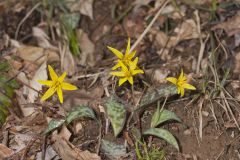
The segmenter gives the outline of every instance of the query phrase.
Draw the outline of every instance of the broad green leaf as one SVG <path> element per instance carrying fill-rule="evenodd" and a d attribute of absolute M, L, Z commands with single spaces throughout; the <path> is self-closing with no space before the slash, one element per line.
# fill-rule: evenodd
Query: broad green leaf
<path fill-rule="evenodd" d="M 47 128 L 43 133 L 44 135 L 47 134 L 52 131 L 60 127 L 65 121 L 66 120 L 60 119 L 52 119 L 49 123 Z"/>
<path fill-rule="evenodd" d="M 159 106 L 153 115 L 151 122 L 151 127 L 155 127 L 160 124 L 167 121 L 171 120 L 175 120 L 176 121 L 181 122 L 181 121 L 174 112 L 164 109 L 161 111 Z"/>
<path fill-rule="evenodd" d="M 158 128 L 151 128 L 144 132 L 144 135 L 152 135 L 163 139 L 168 142 L 168 143 L 172 145 L 179 151 L 179 146 L 177 141 L 173 135 L 168 131 L 164 129 Z"/>
<path fill-rule="evenodd" d="M 125 107 L 122 103 L 118 102 L 112 97 L 110 98 L 109 98 L 105 104 L 106 110 L 107 115 L 110 121 L 113 128 L 114 133 L 115 137 L 120 133 L 125 123 L 126 117 L 126 111 Z"/>
<path fill-rule="evenodd" d="M 75 108 L 70 112 L 68 114 L 66 118 L 66 123 L 68 124 L 72 122 L 73 120 L 83 117 L 87 117 L 97 120 L 97 119 L 94 112 L 91 108 L 84 106 L 78 106 Z"/>
<path fill-rule="evenodd" d="M 117 159 L 121 158 L 121 157 L 126 155 L 126 146 L 125 148 L 124 144 L 117 144 L 113 142 L 103 139 L 101 141 L 101 148 L 100 148 L 102 153 L 105 155 L 110 159 Z"/>

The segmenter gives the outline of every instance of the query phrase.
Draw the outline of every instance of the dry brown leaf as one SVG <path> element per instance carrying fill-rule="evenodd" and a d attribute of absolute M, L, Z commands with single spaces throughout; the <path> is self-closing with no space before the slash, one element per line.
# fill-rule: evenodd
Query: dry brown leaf
<path fill-rule="evenodd" d="M 76 64 L 73 56 L 67 44 L 63 44 L 62 46 L 64 47 L 61 49 L 60 48 L 61 62 L 61 70 L 67 72 L 68 75 L 71 76 L 75 74 L 76 72 Z"/>
<path fill-rule="evenodd" d="M 155 34 L 155 45 L 159 47 L 160 51 L 156 52 L 161 56 L 162 59 L 167 60 L 171 57 L 168 56 L 169 50 L 171 47 L 175 47 L 178 43 L 184 40 L 199 38 L 200 35 L 198 31 L 196 23 L 191 19 L 188 19 L 175 29 L 174 32 L 177 34 L 174 36 L 168 36 L 163 32 L 153 29 L 151 31 L 154 36 Z"/>
<path fill-rule="evenodd" d="M 184 20 L 183 24 L 178 27 L 173 31 L 176 33 L 177 33 L 176 39 L 178 42 L 184 40 L 199 38 L 200 35 L 197 28 L 197 24 L 191 19 L 189 19 L 185 21 Z"/>
<path fill-rule="evenodd" d="M 152 1 L 154 0 L 135 0 L 133 4 L 135 5 L 135 8 L 142 6 L 146 6 Z"/>
<path fill-rule="evenodd" d="M 51 39 L 47 36 L 47 35 L 42 29 L 37 27 L 33 27 L 32 30 L 33 37 L 35 37 L 38 43 L 38 46 L 46 49 L 51 49 L 56 51 L 59 49 L 50 44 L 49 40 Z"/>
<path fill-rule="evenodd" d="M 71 133 L 66 126 L 67 125 L 63 125 L 61 128 L 61 131 L 59 132 L 59 136 L 63 137 L 65 140 L 69 140 L 71 136 Z"/>
<path fill-rule="evenodd" d="M 75 12 L 78 11 L 82 14 L 88 16 L 93 20 L 93 0 L 76 0 L 78 1 L 74 0 L 65 0 L 67 5 L 71 12 Z"/>
<path fill-rule="evenodd" d="M 53 135 L 52 140 L 54 141 L 53 145 L 52 145 L 54 149 L 63 160 L 95 160 L 99 160 L 101 159 L 98 155 L 94 153 L 90 153 L 89 151 L 83 151 L 77 148 L 72 144 L 71 143 L 60 136 L 58 135 Z"/>
<path fill-rule="evenodd" d="M 6 158 L 10 156 L 14 153 L 14 151 L 3 144 L 0 144 L 0 159 L 2 159 Z"/>
<path fill-rule="evenodd" d="M 104 93 L 103 88 L 99 87 L 94 87 L 93 89 L 89 89 L 87 90 L 81 89 L 74 91 L 64 93 L 65 97 L 65 99 L 63 103 L 63 107 L 66 111 L 70 111 L 72 108 L 73 107 L 80 104 L 83 105 L 94 105 L 94 104 L 98 98 L 101 98 L 103 94 Z"/>
<path fill-rule="evenodd" d="M 43 62 L 47 60 L 48 61 L 58 61 L 59 59 L 59 58 L 58 54 L 54 51 L 33 46 L 21 46 L 21 47 L 17 49 L 17 55 L 21 58 L 26 61 L 34 62 L 38 64 L 42 64 Z"/>
<path fill-rule="evenodd" d="M 240 12 L 236 12 L 238 13 L 230 19 L 224 22 L 218 24 L 213 27 L 212 26 L 212 30 L 217 29 L 224 29 L 228 35 L 229 36 L 231 36 L 235 34 L 240 33 Z"/>
<path fill-rule="evenodd" d="M 29 91 L 28 87 L 24 85 L 21 89 L 15 91 L 16 95 L 16 98 L 19 106 L 22 112 L 25 117 L 30 115 L 34 112 L 34 108 L 32 107 L 26 107 L 27 101 L 24 96 L 25 95 L 27 96 L 28 95 L 28 91 Z M 24 84 L 29 84 L 29 81 L 24 72 L 20 72 L 17 77 L 17 80 Z"/>
<path fill-rule="evenodd" d="M 33 89 L 29 88 L 29 89 L 27 97 L 27 102 L 32 103 L 36 102 L 35 101 L 38 97 L 38 92 L 35 91 L 35 90 L 40 91 L 42 89 L 42 85 L 37 82 L 37 80 L 46 80 L 48 79 L 47 70 L 47 66 L 46 62 L 44 62 L 35 73 L 35 74 L 32 79 L 29 84 L 31 87 L 35 89 L 34 91 Z"/>
<path fill-rule="evenodd" d="M 18 133 L 17 135 L 16 133 L 14 139 L 11 140 L 9 145 L 10 145 L 11 148 L 15 150 L 15 152 L 18 152 L 24 148 L 25 148 L 29 141 L 31 141 L 33 137 L 31 135 L 24 133 L 25 134 Z"/>
<path fill-rule="evenodd" d="M 59 160 L 60 158 L 57 154 L 53 149 L 51 146 L 48 146 L 46 149 L 45 154 L 45 158 L 44 156 L 45 159 L 43 160 Z M 38 152 L 36 156 L 36 160 L 42 160 L 42 153 L 43 155 L 42 151 L 40 152 Z"/>
<path fill-rule="evenodd" d="M 81 57 L 80 64 L 85 66 L 86 65 L 94 66 L 95 62 L 94 60 L 94 56 L 93 53 L 94 55 L 95 46 L 88 37 L 88 36 L 82 29 L 78 29 L 77 32 L 77 36 L 78 42 L 80 46 L 81 50 Z"/>
<path fill-rule="evenodd" d="M 240 52 L 239 52 L 235 55 L 234 60 L 234 64 L 233 73 L 238 74 L 240 74 Z"/>

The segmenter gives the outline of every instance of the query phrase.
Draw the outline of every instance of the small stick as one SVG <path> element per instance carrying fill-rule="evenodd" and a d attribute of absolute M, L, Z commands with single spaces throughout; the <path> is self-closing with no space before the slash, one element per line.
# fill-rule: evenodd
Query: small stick
<path fill-rule="evenodd" d="M 148 32 L 151 28 L 154 23 L 157 19 L 162 11 L 165 7 L 170 1 L 171 0 L 168 0 L 164 2 L 164 3 L 157 13 L 147 27 L 137 40 L 133 45 L 130 50 L 131 53 L 140 42 Z"/>

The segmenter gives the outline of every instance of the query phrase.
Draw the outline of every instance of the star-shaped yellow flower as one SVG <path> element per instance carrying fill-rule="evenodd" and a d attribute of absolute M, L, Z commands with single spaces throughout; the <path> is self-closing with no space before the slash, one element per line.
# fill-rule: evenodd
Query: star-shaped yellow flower
<path fill-rule="evenodd" d="M 172 83 L 176 85 L 178 90 L 178 94 L 180 94 L 182 98 L 183 95 L 184 97 L 184 89 L 196 90 L 197 89 L 193 86 L 187 83 L 187 78 L 184 74 L 183 70 L 181 70 L 181 73 L 179 77 L 178 78 L 178 79 L 174 77 L 169 77 L 165 79 Z"/>
<path fill-rule="evenodd" d="M 130 38 L 128 38 L 128 42 L 127 47 L 125 53 L 126 54 L 124 54 L 118 50 L 109 46 L 107 46 L 108 49 L 116 55 L 119 59 L 118 58 L 117 63 L 113 68 L 112 66 L 112 70 L 114 70 L 120 67 L 121 67 L 121 63 L 122 63 L 126 66 L 129 66 L 129 63 L 135 55 L 136 53 L 136 51 L 134 51 L 130 53 Z"/>
<path fill-rule="evenodd" d="M 57 92 L 59 99 L 60 103 L 63 103 L 63 95 L 62 90 L 76 90 L 77 88 L 77 87 L 68 83 L 64 82 L 63 83 L 65 76 L 66 78 L 66 72 L 64 72 L 59 78 L 58 76 L 50 65 L 48 65 L 49 75 L 50 73 L 51 80 L 38 80 L 38 83 L 48 86 L 49 88 L 41 98 L 42 101 L 44 101 L 54 94 L 56 92 Z"/>
<path fill-rule="evenodd" d="M 129 61 L 129 67 L 127 67 L 124 63 L 120 61 L 119 64 L 122 69 L 122 71 L 116 72 L 112 72 L 110 73 L 111 75 L 121 77 L 119 80 L 119 86 L 121 86 L 124 82 L 129 81 L 130 84 L 133 85 L 133 76 L 137 74 L 142 74 L 145 72 L 142 70 L 137 68 L 138 57 L 137 57 L 133 60 L 135 61 Z"/>

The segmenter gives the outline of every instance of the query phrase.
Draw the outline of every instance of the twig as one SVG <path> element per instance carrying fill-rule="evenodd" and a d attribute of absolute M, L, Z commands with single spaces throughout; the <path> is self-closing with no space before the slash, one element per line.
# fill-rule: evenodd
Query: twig
<path fill-rule="evenodd" d="M 39 1 L 26 15 L 20 22 L 18 25 L 17 29 L 15 33 L 15 38 L 17 41 L 19 31 L 22 25 L 26 20 L 32 13 L 35 9 L 39 7 L 41 4 Z"/>
<path fill-rule="evenodd" d="M 43 139 L 42 148 L 42 152 L 41 159 L 44 160 L 45 160 L 46 150 L 46 136 L 43 136 L 42 141 Z"/>
<path fill-rule="evenodd" d="M 164 2 L 164 3 L 159 10 L 152 20 L 144 31 L 133 45 L 130 50 L 131 53 L 140 42 L 149 31 L 154 23 L 157 19 L 161 13 L 162 11 L 165 7 L 170 1 L 171 0 L 168 0 Z"/>

